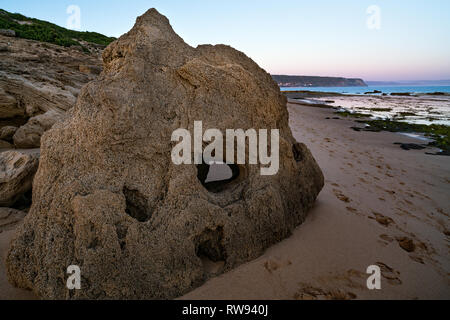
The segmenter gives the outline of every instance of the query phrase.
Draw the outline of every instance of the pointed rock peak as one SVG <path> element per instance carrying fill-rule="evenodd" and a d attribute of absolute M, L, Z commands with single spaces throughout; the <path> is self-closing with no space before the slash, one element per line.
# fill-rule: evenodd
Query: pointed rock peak
<path fill-rule="evenodd" d="M 170 26 L 170 23 L 168 19 L 163 15 L 158 12 L 155 8 L 150 8 L 152 9 L 147 10 L 144 14 L 138 17 L 136 21 L 136 24 L 143 24 L 156 26 L 163 25 Z"/>
<path fill-rule="evenodd" d="M 170 39 L 176 38 L 181 39 L 175 32 L 170 24 L 169 20 L 165 16 L 161 14 L 154 8 L 152 8 L 142 15 L 137 18 L 136 23 L 133 29 L 146 30 L 147 34 L 151 35 L 152 38 L 157 37 L 157 38 Z"/>
<path fill-rule="evenodd" d="M 168 65 L 177 65 L 185 61 L 181 58 L 186 55 L 195 50 L 185 43 L 183 39 L 177 35 L 170 24 L 169 20 L 163 15 L 159 13 L 156 9 L 152 8 L 142 15 L 138 17 L 134 26 L 129 32 L 123 35 L 116 41 L 109 45 L 103 52 L 104 70 L 105 73 L 111 72 L 115 73 L 128 63 L 132 64 L 136 64 L 136 59 L 127 59 L 130 57 L 139 57 L 142 61 L 147 60 L 151 61 L 155 65 L 161 64 Z M 165 52 L 176 52 L 180 54 L 177 56 L 169 55 Z"/>

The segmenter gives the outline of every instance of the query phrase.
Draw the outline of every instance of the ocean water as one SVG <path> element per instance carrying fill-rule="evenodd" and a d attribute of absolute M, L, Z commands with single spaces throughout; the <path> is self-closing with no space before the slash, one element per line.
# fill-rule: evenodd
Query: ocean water
<path fill-rule="evenodd" d="M 280 87 L 281 91 L 295 91 L 299 90 L 306 91 L 310 91 L 333 92 L 347 94 L 362 94 L 376 90 L 381 91 L 388 94 L 393 93 L 410 93 L 414 94 L 439 92 L 450 93 L 450 86 L 421 86 L 380 86 L 358 87 Z"/>
<path fill-rule="evenodd" d="M 325 97 L 298 99 L 308 104 L 327 104 L 340 111 L 348 111 L 352 113 L 360 113 L 370 115 L 372 119 L 392 119 L 392 120 L 418 124 L 431 124 L 450 125 L 450 96 L 430 95 L 423 95 L 421 94 L 439 92 L 450 93 L 450 86 L 373 86 L 371 87 L 344 87 L 284 88 L 288 91 L 299 90 L 345 93 L 349 95 Z M 371 94 L 365 95 L 364 92 L 372 92 L 376 90 L 387 94 L 395 92 L 402 93 L 415 93 L 418 95 L 397 97 L 387 96 L 381 96 L 381 94 Z"/>

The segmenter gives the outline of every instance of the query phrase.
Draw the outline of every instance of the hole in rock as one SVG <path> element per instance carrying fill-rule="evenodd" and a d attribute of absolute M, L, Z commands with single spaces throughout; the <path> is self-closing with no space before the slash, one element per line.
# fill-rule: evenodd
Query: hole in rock
<path fill-rule="evenodd" d="M 126 213 L 132 217 L 140 222 L 145 222 L 151 219 L 151 211 L 148 207 L 146 198 L 137 190 L 131 190 L 125 187 L 124 186 L 123 192 L 125 196 L 126 200 Z"/>
<path fill-rule="evenodd" d="M 196 255 L 201 259 L 203 266 L 204 270 L 209 273 L 216 273 L 221 271 L 225 265 L 226 257 L 225 249 L 222 244 L 223 236 L 223 227 L 219 227 L 215 230 L 207 229 L 198 236 L 195 239 Z"/>
<path fill-rule="evenodd" d="M 19 197 L 16 201 L 11 207 L 15 209 L 28 212 L 30 207 L 31 207 L 32 201 L 32 190 L 29 190 L 29 191 Z"/>
<path fill-rule="evenodd" d="M 296 161 L 297 162 L 301 162 L 303 159 L 304 158 L 302 145 L 299 143 L 295 143 L 297 144 L 294 144 L 292 149 L 293 151 L 294 158 Z"/>
<path fill-rule="evenodd" d="M 216 163 L 209 165 L 205 163 L 197 166 L 198 173 L 197 176 L 199 180 L 205 188 L 209 191 L 214 193 L 218 193 L 226 189 L 229 184 L 238 178 L 240 174 L 240 170 L 238 165 L 232 164 L 220 163 Z"/>

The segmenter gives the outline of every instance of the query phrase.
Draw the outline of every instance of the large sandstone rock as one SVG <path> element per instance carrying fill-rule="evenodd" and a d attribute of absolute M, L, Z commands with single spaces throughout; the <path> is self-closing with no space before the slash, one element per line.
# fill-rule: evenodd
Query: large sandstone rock
<path fill-rule="evenodd" d="M 24 125 L 18 129 L 15 133 L 13 137 L 14 145 L 18 148 L 39 148 L 42 134 L 48 130 L 56 123 L 63 120 L 66 114 L 54 110 L 50 110 L 43 114 L 32 118 Z"/>
<path fill-rule="evenodd" d="M 7 263 L 9 280 L 17 286 L 31 289 L 43 298 L 90 299 L 131 298 L 149 299 L 177 297 L 202 284 L 205 280 L 259 256 L 271 245 L 289 236 L 292 230 L 302 222 L 323 186 L 323 174 L 305 145 L 295 142 L 289 127 L 286 100 L 271 77 L 244 54 L 224 45 L 191 47 L 175 34 L 167 19 L 152 9 L 138 19 L 133 29 L 108 47 L 103 54 L 104 70 L 100 77 L 83 88 L 76 105 L 70 112 L 69 120 L 57 124 L 42 137 L 42 152 L 41 163 L 34 182 L 33 205 L 9 251 Z M 231 129 L 280 129 L 280 169 L 277 175 L 261 176 L 259 165 L 233 166 L 233 178 L 214 189 L 208 188 L 204 180 L 208 173 L 203 165 L 174 165 L 171 160 L 171 152 L 176 143 L 171 142 L 172 132 L 180 127 L 192 130 L 196 120 L 202 120 L 204 128 Z M 66 287 L 66 268 L 71 265 L 81 266 L 82 290 L 69 291 Z"/>
<path fill-rule="evenodd" d="M 7 207 L 12 205 L 23 195 L 31 189 L 34 176 L 37 170 L 39 162 L 39 150 L 31 150 L 27 152 L 15 151 L 6 151 L 0 153 L 0 207 Z"/>

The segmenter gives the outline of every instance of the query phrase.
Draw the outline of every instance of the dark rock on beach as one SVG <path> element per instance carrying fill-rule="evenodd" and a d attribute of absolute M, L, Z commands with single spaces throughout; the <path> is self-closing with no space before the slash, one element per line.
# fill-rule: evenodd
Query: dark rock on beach
<path fill-rule="evenodd" d="M 422 150 L 426 148 L 427 147 L 422 145 L 411 143 L 397 143 L 399 142 L 393 144 L 399 145 L 404 150 Z"/>

